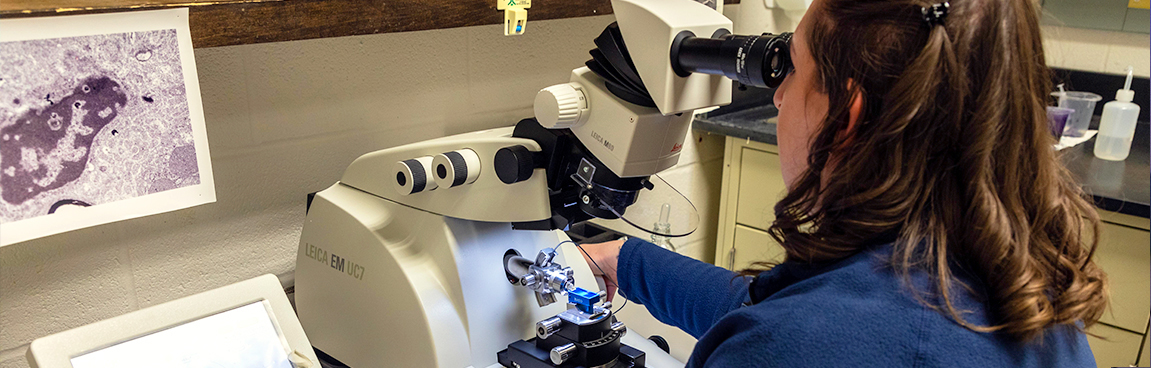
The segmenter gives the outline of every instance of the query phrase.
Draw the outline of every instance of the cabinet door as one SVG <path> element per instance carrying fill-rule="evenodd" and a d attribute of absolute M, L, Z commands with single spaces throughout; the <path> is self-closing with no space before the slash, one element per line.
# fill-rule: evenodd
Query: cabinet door
<path fill-rule="evenodd" d="M 1097 324 L 1087 331 L 1099 335 L 1104 339 L 1088 335 L 1087 338 L 1099 368 L 1110 367 L 1127 367 L 1133 365 L 1139 353 L 1138 349 L 1144 335 L 1134 333 L 1103 324 Z"/>
<path fill-rule="evenodd" d="M 1149 339 L 1146 333 L 1143 338 L 1141 354 L 1137 363 L 1137 366 L 1141 366 L 1146 367 L 1151 366 L 1151 353 L 1149 353 L 1151 348 L 1148 347 Z M 1151 332 L 1148 333 L 1151 334 Z"/>
<path fill-rule="evenodd" d="M 738 185 L 736 223 L 763 230 L 767 230 L 774 220 L 774 206 L 778 199 L 786 190 L 783 180 L 779 158 L 777 154 L 751 148 L 742 147 L 740 175 Z"/>
<path fill-rule="evenodd" d="M 1132 331 L 1143 331 L 1147 325 L 1149 310 L 1151 310 L 1151 281 L 1148 277 L 1151 271 L 1151 237 L 1146 230 L 1104 222 L 1100 236 L 1100 243 L 1095 256 L 1096 263 L 1107 273 L 1110 287 L 1110 308 L 1099 321 Z"/>
<path fill-rule="evenodd" d="M 734 245 L 732 252 L 732 270 L 739 270 L 747 268 L 754 262 L 762 262 L 767 261 L 779 263 L 783 261 L 785 257 L 785 253 L 782 247 L 778 245 L 770 235 L 763 231 L 749 227 L 737 224 L 735 228 Z"/>

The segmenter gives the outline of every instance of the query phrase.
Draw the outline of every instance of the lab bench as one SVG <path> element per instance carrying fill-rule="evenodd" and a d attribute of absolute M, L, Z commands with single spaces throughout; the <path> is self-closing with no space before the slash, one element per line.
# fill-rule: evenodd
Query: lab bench
<path fill-rule="evenodd" d="M 1109 162 L 1092 157 L 1094 140 L 1067 149 L 1060 156 L 1066 168 L 1076 177 L 1093 199 L 1103 220 L 1099 246 L 1095 260 L 1108 274 L 1111 293 L 1110 307 L 1098 324 L 1088 331 L 1100 336 L 1087 336 L 1099 367 L 1126 366 L 1134 364 L 1148 365 L 1148 319 L 1151 308 L 1151 235 L 1148 214 L 1151 165 L 1149 155 L 1147 124 L 1141 123 L 1128 160 L 1121 162 Z M 696 117 L 693 128 L 726 136 L 715 265 L 735 270 L 743 269 L 758 261 L 783 261 L 784 251 L 767 232 L 774 219 L 774 205 L 785 191 L 778 153 L 775 116 L 778 112 L 773 105 L 761 105 L 721 109 Z"/>

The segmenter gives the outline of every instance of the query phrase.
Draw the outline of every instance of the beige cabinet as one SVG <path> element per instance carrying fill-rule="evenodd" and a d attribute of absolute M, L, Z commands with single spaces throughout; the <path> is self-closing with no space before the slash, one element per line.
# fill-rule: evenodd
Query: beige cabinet
<path fill-rule="evenodd" d="M 750 268 L 754 262 L 774 262 L 776 265 L 784 260 L 785 254 L 782 247 L 777 246 L 768 233 L 761 230 L 738 224 L 735 226 L 733 247 L 731 253 L 732 257 L 731 261 L 732 265 L 731 269 L 738 270 Z"/>
<path fill-rule="evenodd" d="M 1135 365 L 1150 366 L 1144 342 L 1147 338 L 1149 313 L 1151 313 L 1151 254 L 1151 223 L 1149 219 L 1108 212 L 1099 212 L 1103 221 L 1099 243 L 1095 257 L 1096 263 L 1107 273 L 1110 290 L 1110 307 L 1091 331 L 1108 338 L 1104 340 L 1088 336 L 1099 367 L 1122 367 Z"/>
<path fill-rule="evenodd" d="M 1149 367 L 1151 364 L 1151 348 L 1148 347 L 1148 335 L 1151 335 L 1151 333 L 1143 335 L 1143 341 L 1141 345 L 1141 351 L 1137 366 Z"/>
<path fill-rule="evenodd" d="M 1128 367 L 1134 365 L 1138 355 L 1140 346 L 1144 335 L 1135 333 L 1099 323 L 1087 331 L 1100 337 L 1087 335 L 1088 342 L 1096 359 L 1097 368 L 1111 367 Z"/>
<path fill-rule="evenodd" d="M 740 167 L 737 200 L 739 204 L 736 208 L 736 222 L 755 228 L 763 230 L 768 230 L 774 220 L 774 205 L 786 189 L 783 181 L 779 157 L 772 146 L 754 147 L 749 145 L 740 148 Z"/>
<path fill-rule="evenodd" d="M 1148 219 L 1102 211 L 1103 226 L 1095 261 L 1108 273 L 1111 293 L 1110 308 L 1092 331 L 1101 335 L 1114 337 L 1106 340 L 1088 337 L 1100 367 L 1127 366 L 1135 364 L 1137 357 L 1139 366 L 1151 366 L 1148 356 L 1149 347 L 1142 343 L 1147 335 L 1149 314 L 1151 310 L 1151 223 Z M 735 270 L 743 269 L 758 261 L 783 261 L 784 251 L 769 235 L 767 231 L 774 220 L 774 205 L 786 190 L 783 180 L 776 146 L 728 137 L 726 142 L 716 255 L 716 265 Z"/>
<path fill-rule="evenodd" d="M 735 270 L 746 268 L 753 262 L 766 261 L 782 261 L 783 249 L 766 233 L 774 219 L 774 204 L 786 189 L 783 179 L 776 146 L 728 137 L 725 146 L 724 169 L 721 194 L 715 265 Z"/>
<path fill-rule="evenodd" d="M 1133 216 L 1110 213 L 1102 213 L 1104 221 L 1101 231 L 1099 245 L 1096 251 L 1096 262 L 1108 275 L 1111 299 L 1110 308 L 1102 317 L 1101 322 L 1132 331 L 1143 331 L 1148 321 L 1148 315 L 1151 310 L 1151 253 L 1151 234 L 1147 229 L 1146 218 L 1141 225 Z"/>

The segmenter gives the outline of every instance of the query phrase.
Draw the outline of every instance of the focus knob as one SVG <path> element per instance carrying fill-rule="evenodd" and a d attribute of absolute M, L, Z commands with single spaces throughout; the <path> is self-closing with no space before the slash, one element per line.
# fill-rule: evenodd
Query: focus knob
<path fill-rule="evenodd" d="M 537 120 L 543 127 L 551 129 L 564 129 L 584 122 L 589 114 L 587 100 L 580 85 L 573 83 L 565 83 L 551 86 L 543 89 L 538 92 L 534 102 L 534 112 Z"/>

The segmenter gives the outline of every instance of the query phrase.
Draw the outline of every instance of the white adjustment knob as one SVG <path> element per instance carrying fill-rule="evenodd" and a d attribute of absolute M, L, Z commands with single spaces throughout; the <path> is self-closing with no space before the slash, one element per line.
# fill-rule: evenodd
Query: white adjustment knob
<path fill-rule="evenodd" d="M 543 127 L 551 129 L 563 129 L 585 122 L 588 116 L 588 105 L 586 97 L 582 91 L 582 86 L 575 83 L 566 83 L 550 86 L 539 91 L 534 101 L 534 111 L 536 119 Z"/>
<path fill-rule="evenodd" d="M 477 180 L 481 169 L 481 163 L 479 157 L 473 150 L 465 148 L 440 154 L 433 157 L 431 167 L 433 179 L 439 188 L 450 188 L 473 183 Z"/>
<path fill-rule="evenodd" d="M 432 165 L 433 159 L 432 155 L 396 162 L 393 169 L 395 178 L 393 182 L 393 186 L 400 195 L 408 195 L 437 189 L 438 185 L 433 175 Z"/>

